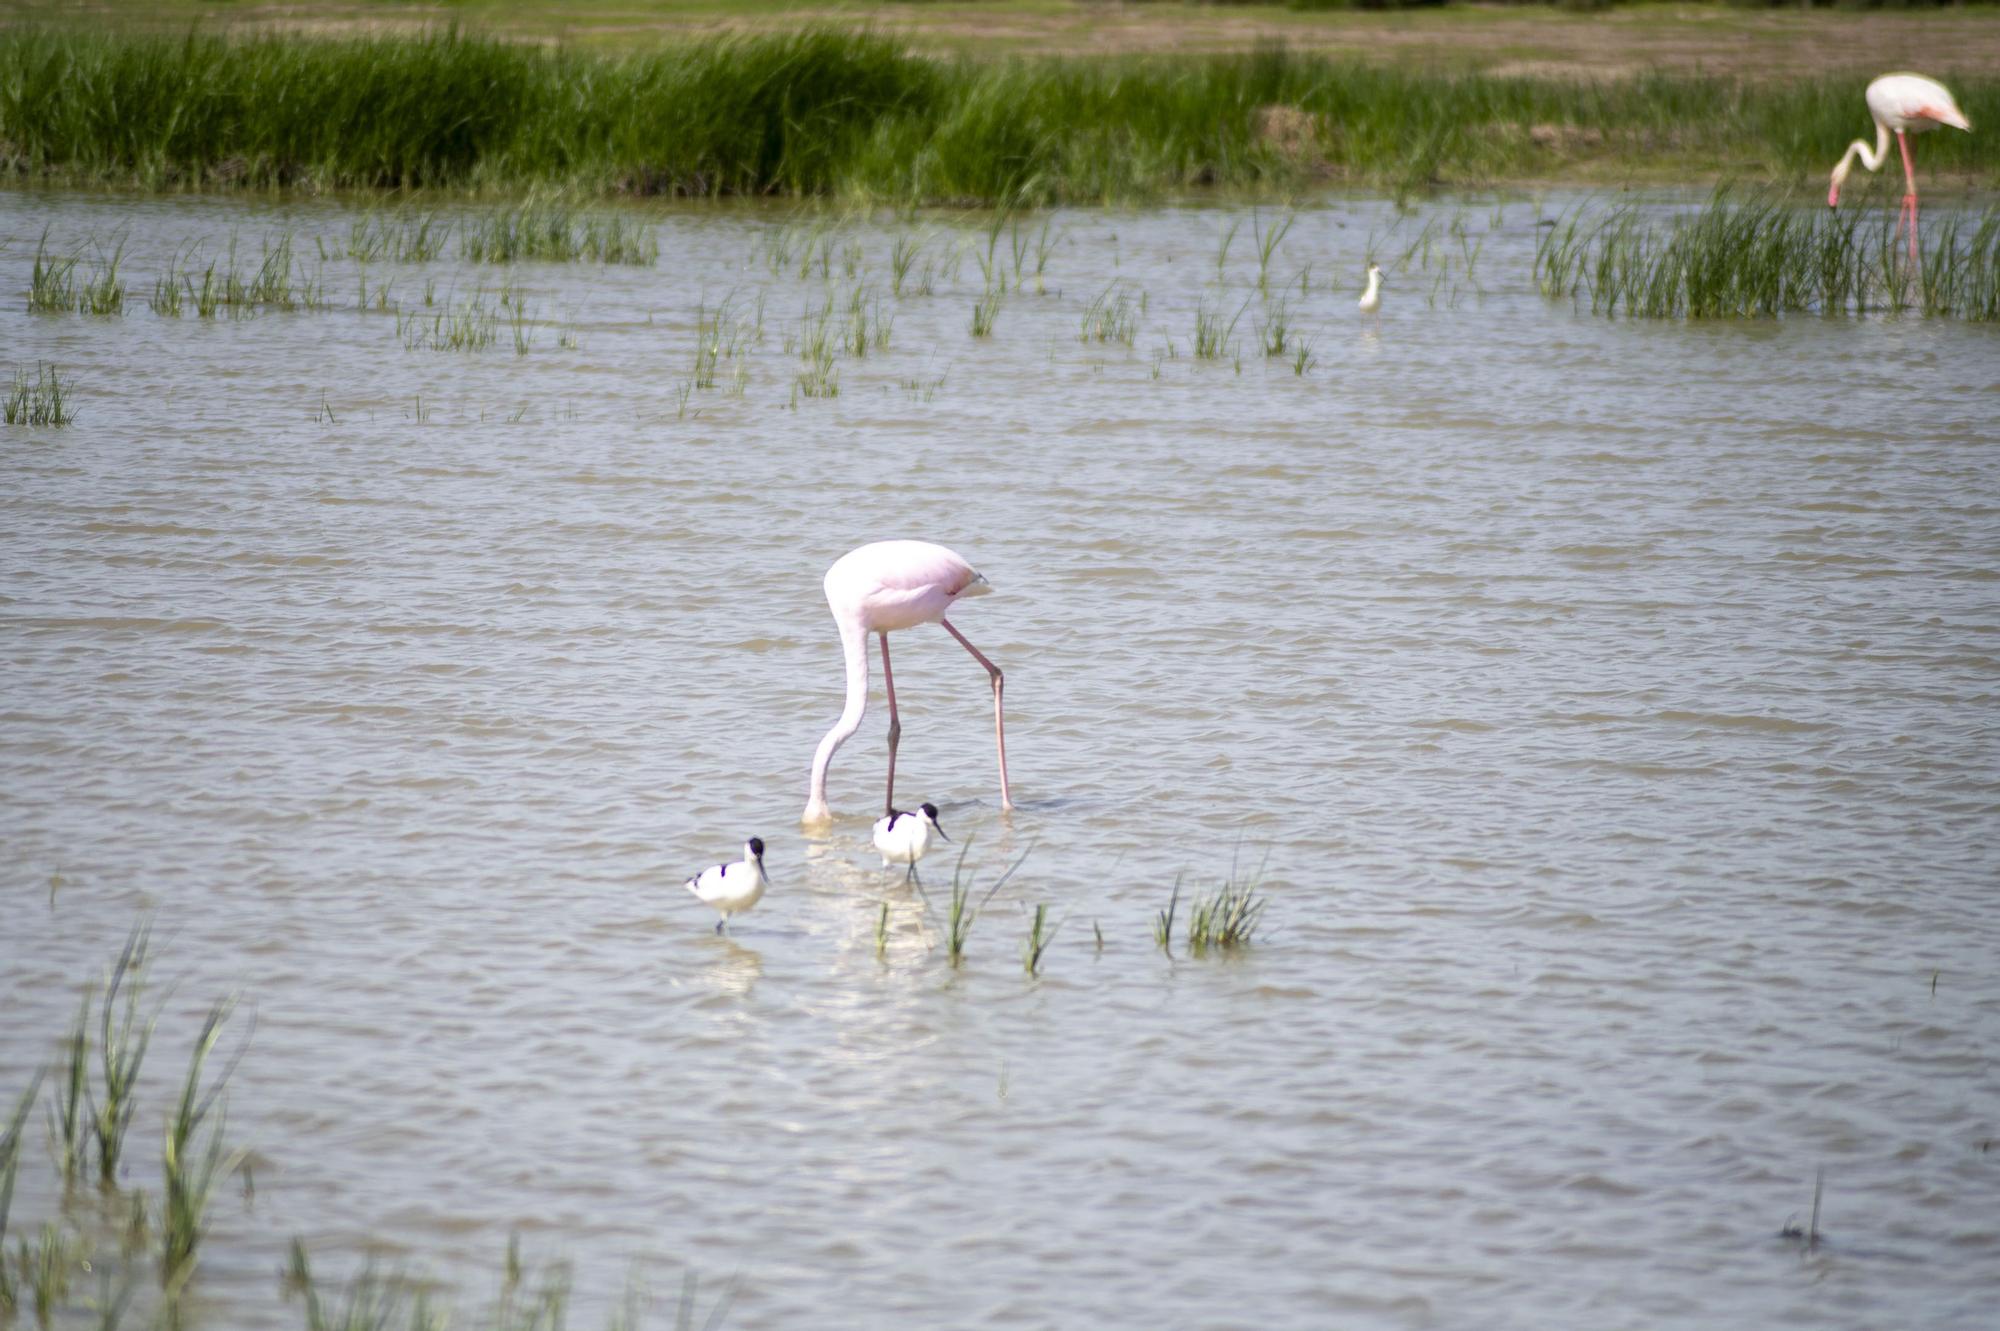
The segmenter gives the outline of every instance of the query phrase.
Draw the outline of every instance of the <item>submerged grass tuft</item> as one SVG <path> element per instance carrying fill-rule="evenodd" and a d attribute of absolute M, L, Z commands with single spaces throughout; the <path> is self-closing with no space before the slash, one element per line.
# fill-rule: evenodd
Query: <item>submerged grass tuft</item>
<path fill-rule="evenodd" d="M 29 378 L 25 369 L 17 368 L 11 389 L 4 401 L 0 401 L 0 418 L 9 425 L 64 427 L 73 423 L 76 417 L 69 399 L 70 386 L 63 380 L 57 367 L 51 363 L 37 363 L 34 378 Z"/>
<path fill-rule="evenodd" d="M 1203 300 L 1197 308 L 1193 350 L 1197 359 L 1221 359 L 1234 354 L 1234 345 L 1231 341 L 1236 326 L 1249 303 L 1247 299 L 1226 323 L 1222 320 L 1220 307 Z"/>
<path fill-rule="evenodd" d="M 88 271 L 79 279 L 80 251 L 64 256 L 52 256 L 47 249 L 48 234 L 44 230 L 32 263 L 27 308 L 31 313 L 79 313 L 111 317 L 123 313 L 125 290 L 119 271 L 123 255 L 123 238 L 119 239 L 109 254 L 97 259 Z"/>
<path fill-rule="evenodd" d="M 442 252 L 450 229 L 435 211 L 398 211 L 386 213 L 371 213 L 352 221 L 344 249 L 345 257 L 364 263 L 382 261 L 402 263 L 423 263 L 436 259 Z"/>
<path fill-rule="evenodd" d="M 531 199 L 521 204 L 501 207 L 465 224 L 461 233 L 461 256 L 474 262 L 509 263 L 524 261 L 565 262 L 587 259 L 606 264 L 651 265 L 658 259 L 658 242 L 652 226 L 614 214 L 586 213 L 559 201 Z"/>
<path fill-rule="evenodd" d="M 1173 928 L 1177 910 L 1181 879 L 1177 874 L 1167 907 L 1155 914 L 1153 935 L 1156 945 L 1171 956 Z"/>
<path fill-rule="evenodd" d="M 1256 892 L 1254 882 L 1227 882 L 1211 896 L 1197 898 L 1191 905 L 1187 920 L 1186 939 L 1190 951 L 1198 954 L 1212 948 L 1229 950 L 1250 945 L 1266 909 L 1267 899 Z"/>
<path fill-rule="evenodd" d="M 1121 280 L 1114 280 L 1089 303 L 1082 317 L 1079 340 L 1086 343 L 1117 342 L 1130 348 L 1135 343 L 1139 313 L 1143 306 L 1143 295 L 1136 301 Z"/>

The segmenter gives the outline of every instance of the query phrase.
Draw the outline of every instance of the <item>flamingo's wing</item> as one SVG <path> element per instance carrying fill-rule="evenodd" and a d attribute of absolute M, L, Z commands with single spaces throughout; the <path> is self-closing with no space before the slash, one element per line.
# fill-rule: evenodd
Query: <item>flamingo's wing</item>
<path fill-rule="evenodd" d="M 1932 125 L 1946 125 L 1963 130 L 1970 130 L 1970 122 L 1958 107 L 1950 91 L 1933 79 L 1913 74 L 1895 74 L 1876 79 L 1867 90 L 1867 101 L 1876 119 L 1895 129 L 1920 130 Z"/>
<path fill-rule="evenodd" d="M 867 629 L 884 632 L 938 620 L 958 597 L 986 584 L 964 558 L 943 546 L 915 540 L 891 540 L 863 546 L 842 557 L 827 573 L 826 586 L 830 603 L 858 608 Z"/>

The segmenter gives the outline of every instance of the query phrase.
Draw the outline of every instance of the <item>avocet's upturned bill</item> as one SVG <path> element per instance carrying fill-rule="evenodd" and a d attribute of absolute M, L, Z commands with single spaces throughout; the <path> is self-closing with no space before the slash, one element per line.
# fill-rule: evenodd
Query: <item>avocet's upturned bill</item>
<path fill-rule="evenodd" d="M 938 821 L 938 811 L 933 804 L 925 802 L 914 812 L 893 810 L 873 825 L 873 844 L 882 857 L 885 869 L 899 863 L 907 866 L 906 880 L 915 878 L 915 864 L 926 855 L 931 847 L 933 832 L 939 838 L 950 840 Z"/>
<path fill-rule="evenodd" d="M 890 665 L 888 633 L 926 623 L 937 622 L 971 654 L 988 673 L 995 705 L 995 728 L 1003 809 L 1012 809 L 1005 761 L 1002 672 L 944 617 L 957 601 L 988 593 L 989 582 L 956 553 L 938 544 L 911 540 L 891 540 L 864 545 L 839 558 L 825 575 L 824 588 L 842 640 L 846 675 L 846 700 L 840 718 L 819 744 L 811 768 L 809 796 L 802 820 L 809 824 L 824 823 L 832 818 L 825 794 L 827 772 L 836 749 L 860 727 L 868 696 L 867 635 L 879 635 L 889 713 L 889 757 L 885 813 L 894 813 L 893 786 L 900 725 Z"/>
<path fill-rule="evenodd" d="M 1906 136 L 1945 125 L 1970 132 L 1971 126 L 1950 92 L 1935 80 L 1908 72 L 1880 76 L 1867 86 L 1864 96 L 1878 133 L 1872 149 L 1865 140 L 1854 140 L 1832 172 L 1827 206 L 1837 208 L 1840 190 L 1857 156 L 1864 168 L 1873 173 L 1885 162 L 1890 133 L 1895 134 L 1906 174 L 1906 190 L 1899 215 L 1898 228 L 1909 227 L 1909 254 L 1913 263 L 1918 260 L 1917 214 L 1918 204 L 1912 157 Z"/>
<path fill-rule="evenodd" d="M 715 865 L 686 880 L 684 886 L 700 900 L 720 912 L 715 932 L 722 933 L 730 915 L 749 911 L 759 902 L 768 885 L 763 864 L 764 844 L 760 838 L 752 837 L 745 843 L 743 860 Z"/>

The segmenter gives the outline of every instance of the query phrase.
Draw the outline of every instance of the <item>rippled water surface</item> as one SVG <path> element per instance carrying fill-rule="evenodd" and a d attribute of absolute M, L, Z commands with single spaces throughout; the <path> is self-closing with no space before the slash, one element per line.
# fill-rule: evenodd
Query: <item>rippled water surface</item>
<path fill-rule="evenodd" d="M 0 196 L 0 346 L 73 382 L 78 423 L 0 434 L 0 1087 L 9 1097 L 138 918 L 155 919 L 165 1014 L 141 1106 L 130 1182 L 157 1187 L 158 1125 L 200 1011 L 227 992 L 256 1016 L 230 1095 L 232 1138 L 254 1148 L 255 1190 L 219 1201 L 197 1291 L 210 1325 L 297 1326 L 276 1285 L 286 1238 L 301 1235 L 324 1273 L 408 1271 L 477 1306 L 514 1231 L 532 1256 L 574 1262 L 578 1324 L 600 1326 L 627 1282 L 732 1281 L 728 1326 L 1987 1327 L 2000 1294 L 2000 338 L 1990 329 L 1912 317 L 1705 325 L 1612 322 L 1544 302 L 1532 289 L 1536 204 L 1335 202 L 1303 211 L 1269 266 L 1318 362 L 1304 375 L 1259 353 L 1253 226 L 1220 209 L 1054 217 L 1027 222 L 990 339 L 968 331 L 988 234 L 938 217 L 812 228 L 768 211 L 666 214 L 657 265 L 353 264 L 345 207 Z M 995 585 L 953 617 L 1004 670 L 1017 811 L 1002 817 L 979 668 L 930 627 L 895 638 L 902 802 L 931 799 L 982 888 L 1026 856 L 948 965 L 941 919 L 952 862 L 927 860 L 929 906 L 876 862 L 866 832 L 879 811 L 886 721 L 876 706 L 833 767 L 834 827 L 805 836 L 797 821 L 818 736 L 841 705 L 839 646 L 819 588 L 825 567 L 878 537 L 937 539 L 963 552 Z M 145 307 L 154 276 L 190 241 L 246 268 L 280 228 L 329 307 L 247 319 L 160 318 Z M 1151 938 L 1178 877 L 1184 896 L 1261 867 L 1267 926 L 1236 956 L 1162 955 Z M 24 298 L 38 236 L 64 252 L 125 240 L 123 317 L 32 316 Z M 838 357 L 838 396 L 798 395 L 801 316 L 830 299 L 837 332 L 858 286 L 888 345 Z M 774 886 L 721 938 L 678 885 L 761 834 Z M 478 297 L 498 342 L 478 353 L 409 349 L 407 317 Z M 724 300 L 743 328 L 711 388 L 691 388 L 697 320 Z M 1086 306 L 1114 280 L 1133 301 L 1134 343 L 1078 340 Z M 57 1193 L 35 1132 L 15 1206 L 17 1225 L 54 1215 Z M 1778 1236 L 1825 1171 L 1825 1244 L 1810 1253 Z M 1228 320 L 1241 362 L 1192 357 L 1197 308 Z M 1062 921 L 1039 980 L 1022 971 L 1027 911 Z M 1378 323 L 1353 310 L 1371 249 L 1389 262 Z M 924 239 L 900 299 L 890 293 L 898 236 Z"/>

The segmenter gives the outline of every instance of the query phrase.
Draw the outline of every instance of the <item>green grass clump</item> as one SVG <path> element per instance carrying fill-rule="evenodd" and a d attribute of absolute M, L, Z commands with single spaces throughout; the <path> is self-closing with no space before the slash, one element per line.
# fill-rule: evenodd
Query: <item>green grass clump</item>
<path fill-rule="evenodd" d="M 1509 76 L 1365 62 L 1271 47 L 1244 53 L 982 59 L 917 54 L 893 36 L 809 26 L 793 33 L 707 38 L 624 55 L 513 42 L 449 31 L 336 40 L 296 35 L 159 35 L 101 27 L 0 31 L 0 168 L 31 176 L 162 189 L 295 187 L 580 192 L 586 195 L 785 195 L 1013 205 L 1139 199 L 1209 186 L 1285 192 L 1326 178 L 1398 189 L 1583 175 L 1822 177 L 1844 145 L 1868 126 L 1854 78 L 1841 74 L 1782 81 L 1659 72 L 1612 80 Z M 2000 168 L 2000 135 L 1936 134 L 1923 145 L 1927 173 L 1992 178 Z M 1939 68 L 1975 125 L 2000 122 L 2000 79 L 1987 70 Z M 1016 235 L 1015 283 L 1040 274 L 1052 240 Z M 1282 218 L 1256 236 L 1262 277 L 1287 225 Z"/>
<path fill-rule="evenodd" d="M 1192 344 L 1195 357 L 1199 359 L 1221 359 L 1234 354 L 1233 333 L 1248 304 L 1247 299 L 1226 322 L 1222 318 L 1221 308 L 1203 300 L 1197 309 L 1195 330 Z"/>
<path fill-rule="evenodd" d="M 622 216 L 585 213 L 560 202 L 534 201 L 493 210 L 462 227 L 461 256 L 474 262 L 509 263 L 524 261 L 571 262 L 585 258 L 606 264 L 649 265 L 657 260 L 658 244 L 652 227 Z"/>
<path fill-rule="evenodd" d="M 1721 191 L 1693 214 L 1660 219 L 1627 207 L 1575 213 L 1539 238 L 1535 266 L 1537 284 L 1546 296 L 1588 301 L 1594 314 L 1697 319 L 1767 317 L 1798 313 L 1837 315 L 1918 308 L 1928 314 L 1983 320 L 2000 319 L 2000 210 L 1989 210 L 1974 222 L 1954 213 L 1931 225 L 1923 239 L 1922 264 L 1911 266 L 1893 208 L 1802 208 L 1769 194 L 1736 197 Z"/>
<path fill-rule="evenodd" d="M 830 296 L 826 303 L 816 311 L 809 309 L 802 317 L 796 343 L 802 364 L 795 380 L 795 393 L 810 398 L 838 396 L 839 390 L 838 376 L 834 369 L 838 337 L 832 323 L 833 304 Z"/>
<path fill-rule="evenodd" d="M 1086 343 L 1118 342 L 1130 348 L 1135 342 L 1139 314 L 1144 304 L 1143 292 L 1138 300 L 1134 299 L 1122 281 L 1114 280 L 1089 303 L 1082 318 L 1079 340 Z"/>
<path fill-rule="evenodd" d="M 346 257 L 362 262 L 391 261 L 401 263 L 427 263 L 442 254 L 449 229 L 435 211 L 397 211 L 386 214 L 369 214 L 353 221 L 343 251 Z"/>
<path fill-rule="evenodd" d="M 970 329 L 972 336 L 982 338 L 991 336 L 1000 305 L 1004 278 L 998 283 L 988 283 L 980 297 L 973 303 Z"/>
<path fill-rule="evenodd" d="M 67 313 L 76 309 L 75 270 L 81 255 L 74 254 L 64 257 L 47 254 L 45 233 L 32 263 L 28 310 L 33 313 Z"/>
<path fill-rule="evenodd" d="M 45 230 L 32 263 L 28 308 L 33 313 L 81 313 L 104 316 L 120 315 L 123 311 L 125 288 L 119 274 L 123 248 L 122 239 L 108 256 L 96 261 L 80 281 L 77 270 L 82 257 L 77 252 L 61 257 L 48 254 Z"/>
<path fill-rule="evenodd" d="M 447 298 L 445 307 L 424 311 L 396 312 L 397 333 L 406 350 L 461 351 L 481 351 L 493 346 L 498 341 L 498 317 L 477 297 L 455 305 Z M 519 341 L 526 332 L 516 321 L 517 351 L 525 351 L 525 344 Z"/>
<path fill-rule="evenodd" d="M 1191 905 L 1186 926 L 1186 941 L 1191 952 L 1200 953 L 1212 948 L 1230 950 L 1249 945 L 1262 919 L 1268 900 L 1256 892 L 1253 883 L 1232 881 L 1223 885 L 1212 896 L 1198 897 Z"/>
<path fill-rule="evenodd" d="M 75 413 L 69 401 L 69 385 L 63 381 L 56 365 L 38 362 L 34 378 L 30 379 L 24 369 L 17 368 L 11 390 L 0 406 L 0 417 L 6 424 L 61 427 L 74 423 Z"/>

